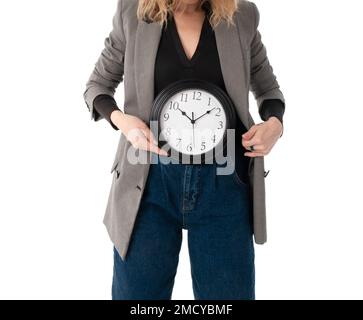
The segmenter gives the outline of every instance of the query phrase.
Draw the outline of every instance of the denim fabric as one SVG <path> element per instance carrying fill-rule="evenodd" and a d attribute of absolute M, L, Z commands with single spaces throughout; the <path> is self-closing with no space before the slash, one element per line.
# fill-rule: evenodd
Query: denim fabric
<path fill-rule="evenodd" d="M 114 261 L 112 291 L 112 300 L 167 300 L 171 299 L 182 240 L 182 229 L 188 229 L 188 242 L 194 298 L 198 300 L 222 300 L 226 299 L 241 300 L 255 300 L 255 277 L 252 214 L 252 205 L 249 186 L 236 175 L 216 175 L 217 164 L 198 165 L 176 164 L 159 164 L 151 164 L 148 178 L 134 227 L 126 259 L 122 260 L 114 246 Z"/>

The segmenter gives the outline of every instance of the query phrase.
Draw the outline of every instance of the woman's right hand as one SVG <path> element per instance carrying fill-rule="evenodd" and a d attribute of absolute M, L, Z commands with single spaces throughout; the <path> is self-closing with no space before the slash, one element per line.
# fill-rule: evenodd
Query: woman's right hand
<path fill-rule="evenodd" d="M 159 148 L 156 140 L 148 126 L 142 120 L 135 116 L 126 114 L 118 110 L 116 110 L 111 113 L 111 120 L 121 131 L 125 135 L 127 139 L 132 145 L 134 148 L 143 150 L 150 151 L 163 156 L 167 156 L 168 154 L 166 151 Z"/>

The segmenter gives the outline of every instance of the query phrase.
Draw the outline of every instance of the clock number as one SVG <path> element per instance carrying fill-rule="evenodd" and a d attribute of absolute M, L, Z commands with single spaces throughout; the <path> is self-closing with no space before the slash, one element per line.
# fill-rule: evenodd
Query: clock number
<path fill-rule="evenodd" d="M 166 135 L 171 135 L 171 128 L 166 128 Z"/>
<path fill-rule="evenodd" d="M 211 106 L 211 97 L 209 97 L 208 106 Z"/>
<path fill-rule="evenodd" d="M 190 152 L 192 152 L 193 149 L 192 144 L 189 144 L 187 147 L 187 151 Z"/>
<path fill-rule="evenodd" d="M 219 127 L 216 129 L 223 129 L 223 121 L 219 121 Z"/>
<path fill-rule="evenodd" d="M 177 142 L 178 141 L 176 145 L 177 146 L 179 146 L 181 143 L 182 139 L 181 138 L 177 138 Z"/>
<path fill-rule="evenodd" d="M 204 151 L 206 148 L 206 142 L 202 142 L 201 145 L 201 151 Z"/>
<path fill-rule="evenodd" d="M 162 116 L 164 117 L 164 121 L 168 121 L 170 117 L 169 113 L 166 113 Z"/>
<path fill-rule="evenodd" d="M 212 142 L 215 143 L 216 141 L 216 135 L 213 135 L 212 138 Z"/>
<path fill-rule="evenodd" d="M 170 104 L 169 109 L 172 110 L 178 110 L 179 106 L 179 103 L 177 102 L 170 101 Z"/>
<path fill-rule="evenodd" d="M 186 93 L 182 93 L 181 96 L 181 102 L 187 102 L 188 98 L 188 94 Z"/>
<path fill-rule="evenodd" d="M 215 116 L 219 116 L 217 117 L 221 116 L 221 108 L 217 108 L 216 111 L 217 109 L 217 114 L 216 112 Z"/>
<path fill-rule="evenodd" d="M 193 100 L 199 100 L 200 102 L 201 98 L 202 92 L 198 91 L 194 91 L 193 96 Z"/>

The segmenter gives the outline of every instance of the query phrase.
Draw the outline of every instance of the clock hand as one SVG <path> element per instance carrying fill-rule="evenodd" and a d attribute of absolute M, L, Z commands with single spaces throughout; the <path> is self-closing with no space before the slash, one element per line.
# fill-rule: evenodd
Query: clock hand
<path fill-rule="evenodd" d="M 214 108 L 208 111 L 204 114 L 194 120 L 195 122 L 201 118 L 208 114 L 210 114 L 210 112 L 214 110 L 215 108 L 216 110 L 215 106 Z"/>
<path fill-rule="evenodd" d="M 195 149 L 195 138 L 194 129 L 195 123 L 194 116 L 194 112 L 192 112 L 192 120 L 193 134 L 193 145 Z"/>
<path fill-rule="evenodd" d="M 192 119 L 187 115 L 185 111 L 181 110 L 178 106 L 177 108 L 181 113 L 182 115 L 186 117 L 192 122 Z"/>

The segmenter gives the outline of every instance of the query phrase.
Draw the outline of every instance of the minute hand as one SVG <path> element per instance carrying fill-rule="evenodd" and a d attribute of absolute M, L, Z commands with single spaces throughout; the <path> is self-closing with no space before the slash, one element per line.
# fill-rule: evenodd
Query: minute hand
<path fill-rule="evenodd" d="M 211 114 L 209 113 L 215 109 L 217 108 L 215 106 L 214 108 L 208 111 L 204 114 L 194 120 L 195 122 L 201 118 L 208 114 Z"/>

